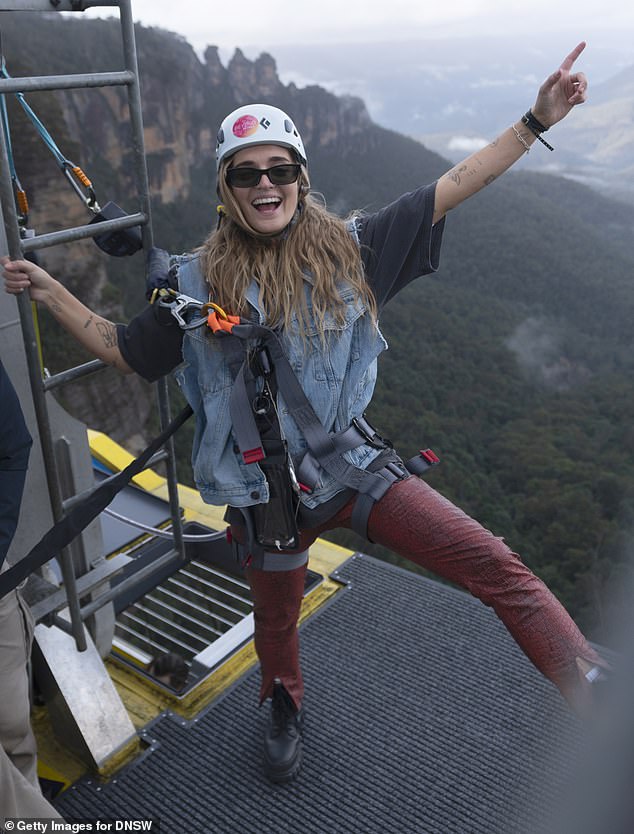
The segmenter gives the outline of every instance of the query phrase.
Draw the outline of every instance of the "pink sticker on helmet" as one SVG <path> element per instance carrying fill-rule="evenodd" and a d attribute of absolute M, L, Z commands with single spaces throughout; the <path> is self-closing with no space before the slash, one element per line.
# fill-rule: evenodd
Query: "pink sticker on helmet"
<path fill-rule="evenodd" d="M 241 117 L 233 124 L 232 131 L 235 136 L 239 138 L 245 138 L 255 133 L 259 123 L 257 117 L 250 115 L 245 115 Z"/>

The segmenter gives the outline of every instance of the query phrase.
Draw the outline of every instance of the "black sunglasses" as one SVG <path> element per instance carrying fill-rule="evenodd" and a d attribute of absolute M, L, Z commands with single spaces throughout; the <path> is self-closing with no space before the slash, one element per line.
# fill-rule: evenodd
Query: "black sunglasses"
<path fill-rule="evenodd" d="M 298 178 L 301 170 L 301 165 L 297 163 L 275 165 L 267 169 L 259 169 L 248 167 L 241 167 L 231 168 L 226 171 L 226 182 L 230 187 L 247 188 L 254 187 L 258 185 L 263 175 L 266 175 L 273 185 L 288 185 L 295 182 Z"/>

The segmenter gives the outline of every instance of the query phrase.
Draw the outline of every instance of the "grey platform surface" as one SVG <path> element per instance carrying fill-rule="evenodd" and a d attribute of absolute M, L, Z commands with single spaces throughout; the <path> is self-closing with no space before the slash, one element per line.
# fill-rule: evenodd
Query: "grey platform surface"
<path fill-rule="evenodd" d="M 537 834 L 539 818 L 548 820 L 559 804 L 572 764 L 583 746 L 581 727 L 552 686 L 538 674 L 491 611 L 469 595 L 369 557 L 354 555 L 336 575 L 349 586 L 301 628 L 302 658 L 307 691 L 304 766 L 297 780 L 286 786 L 272 786 L 261 773 L 260 744 L 267 708 L 256 709 L 260 673 L 255 669 L 190 723 L 169 712 L 159 717 L 144 734 L 152 747 L 107 785 L 86 779 L 61 795 L 55 805 L 66 818 L 159 818 L 162 834 L 425 834 Z"/>

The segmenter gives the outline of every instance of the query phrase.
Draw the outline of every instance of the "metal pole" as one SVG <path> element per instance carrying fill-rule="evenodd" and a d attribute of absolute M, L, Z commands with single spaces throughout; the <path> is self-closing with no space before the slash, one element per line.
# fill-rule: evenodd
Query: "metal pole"
<path fill-rule="evenodd" d="M 64 243 L 73 242 L 80 239 L 90 238 L 108 231 L 115 231 L 141 225 L 148 222 L 147 216 L 143 213 L 135 213 L 124 217 L 96 222 L 59 231 L 34 236 L 23 241 L 22 249 L 25 253 Z"/>
<path fill-rule="evenodd" d="M 0 0 L 0 11 L 15 11 L 58 12 L 82 12 L 88 8 L 105 7 L 114 7 L 119 6 L 121 0 L 19 0 L 19 2 L 6 0 Z"/>
<path fill-rule="evenodd" d="M 72 10 L 78 11 L 80 6 L 95 5 L 117 5 L 119 9 L 125 68 L 125 72 L 8 79 L 0 79 L 0 92 L 98 87 L 113 85 L 126 85 L 132 132 L 132 146 L 141 212 L 127 217 L 39 236 L 21 242 L 15 205 L 6 144 L 1 135 L 0 199 L 6 208 L 5 223 L 9 253 L 12 258 L 21 257 L 26 252 L 65 242 L 95 235 L 108 229 L 126 228 L 133 225 L 141 226 L 143 248 L 147 252 L 153 244 L 150 193 L 145 154 L 142 113 L 137 56 L 130 0 L 119 0 L 115 3 L 72 3 Z M 59 470 L 46 402 L 47 383 L 42 380 L 39 354 L 28 297 L 24 294 L 17 298 L 32 390 L 54 519 L 58 522 L 70 504 L 78 500 L 78 495 L 64 500 L 59 478 Z M 171 438 L 166 445 L 167 483 L 175 553 L 182 564 L 186 559 L 178 492 L 174 444 Z M 61 555 L 61 564 L 71 621 L 70 625 L 79 651 L 85 650 L 87 644 L 83 627 L 73 563 L 70 549 L 66 548 Z M 158 404 L 161 423 L 163 429 L 171 420 L 167 381 L 163 379 L 158 382 Z M 97 363 L 89 363 L 81 368 L 72 369 L 50 380 L 49 387 L 96 369 Z M 117 595 L 116 588 L 99 598 L 99 606 Z M 42 0 L 31 0 L 25 5 L 34 10 L 42 10 Z M 65 0 L 60 0 L 56 10 L 64 10 Z M 0 1 L 0 10 L 6 10 L 9 4 Z M 90 611 L 97 608 L 93 602 Z"/>
<path fill-rule="evenodd" d="M 144 138 L 137 54 L 130 0 L 120 0 L 120 19 L 122 34 L 125 68 L 135 76 L 135 82 L 127 87 L 132 131 L 133 150 L 136 158 L 137 186 L 140 198 L 142 212 L 148 217 L 148 224 L 142 228 L 144 249 L 146 253 L 153 244 L 150 194 L 144 146 Z M 166 464 L 168 493 L 173 529 L 175 548 L 185 562 L 185 552 L 178 494 L 175 451 L 173 437 L 166 443 L 167 457 Z M 163 378 L 157 382 L 158 403 L 161 426 L 162 430 L 170 423 L 171 415 L 167 380 Z"/>
<path fill-rule="evenodd" d="M 103 593 L 82 608 L 80 616 L 85 620 L 105 605 L 113 601 L 124 592 L 142 583 L 149 577 L 159 571 L 172 566 L 175 571 L 182 566 L 179 554 L 176 550 L 170 550 L 152 562 L 133 572 L 130 576 Z"/>
<path fill-rule="evenodd" d="M 58 76 L 39 76 L 7 78 L 0 79 L 0 90 L 6 93 L 39 91 L 111 86 L 132 85 L 135 80 L 131 72 L 109 72 L 103 73 L 73 74 Z"/>
<path fill-rule="evenodd" d="M 82 378 L 107 366 L 102 360 L 96 359 L 83 364 L 51 376 L 42 381 L 45 390 L 49 391 L 80 378 Z"/>
<path fill-rule="evenodd" d="M 30 302 L 27 294 L 21 293 L 17 298 L 30 382 L 43 456 L 54 521 L 60 520 L 63 514 L 61 490 L 57 479 L 54 446 L 41 375 L 39 355 Z M 0 198 L 2 202 L 5 229 L 10 259 L 19 259 L 22 255 L 18 221 L 12 189 L 7 147 L 3 131 L 0 129 Z M 70 552 L 66 547 L 61 554 L 60 563 L 69 606 L 72 628 L 78 651 L 84 651 L 87 647 L 86 639 L 81 618 L 79 600 L 77 594 L 74 569 Z"/>

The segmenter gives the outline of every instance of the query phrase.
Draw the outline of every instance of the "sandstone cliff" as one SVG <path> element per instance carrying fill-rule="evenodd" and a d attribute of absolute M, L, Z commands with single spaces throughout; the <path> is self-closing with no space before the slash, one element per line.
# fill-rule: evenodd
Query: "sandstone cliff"
<path fill-rule="evenodd" d="M 271 101 L 292 111 L 309 147 L 333 150 L 348 145 L 352 135 L 369 137 L 370 119 L 360 99 L 338 98 L 316 87 L 303 90 L 281 84 L 273 57 L 265 53 L 252 62 L 238 49 L 225 68 L 215 47 L 210 46 L 200 61 L 191 46 L 178 36 L 157 29 L 137 27 L 137 45 L 143 103 L 144 139 L 152 199 L 155 207 L 186 204 L 200 199 L 201 170 L 206 184 L 202 200 L 213 202 L 215 135 L 221 119 L 231 109 L 249 100 Z M 92 180 L 101 205 L 112 199 L 129 211 L 137 210 L 136 183 L 132 165 L 127 96 L 123 88 L 107 87 L 28 95 L 28 101 L 53 135 L 62 152 L 80 165 Z M 3 42 L 10 71 L 13 76 L 113 70 L 121 69 L 117 22 L 67 19 L 56 15 L 6 15 L 3 19 Z M 29 225 L 40 233 L 87 223 L 92 217 L 68 185 L 41 140 L 14 101 L 10 107 L 16 165 L 30 202 Z M 65 282 L 87 304 L 116 321 L 126 319 L 125 298 L 129 291 L 111 280 L 114 273 L 125 275 L 125 281 L 137 282 L 136 298 L 142 293 L 143 267 L 141 254 L 123 261 L 105 256 L 90 240 L 47 249 L 39 254 L 43 265 Z M 106 432 L 137 448 L 154 404 L 150 387 L 135 377 L 124 378 L 109 370 L 67 387 L 60 396 L 73 413 L 92 427 Z M 53 372 L 87 358 L 43 314 L 46 363 Z M 29 37 L 24 39 L 24 24 L 29 26 Z"/>

